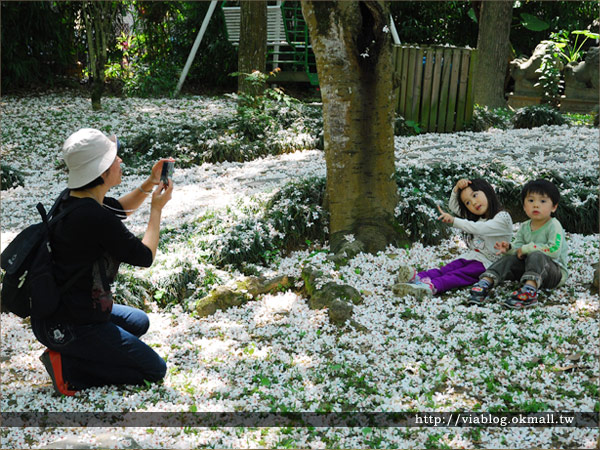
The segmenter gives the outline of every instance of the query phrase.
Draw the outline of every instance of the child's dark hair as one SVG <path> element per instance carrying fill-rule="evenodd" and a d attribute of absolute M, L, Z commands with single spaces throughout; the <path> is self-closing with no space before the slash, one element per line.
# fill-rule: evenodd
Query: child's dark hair
<path fill-rule="evenodd" d="M 493 218 L 495 215 L 503 209 L 497 197 L 493 187 L 486 181 L 482 179 L 470 179 L 471 183 L 466 187 L 470 187 L 474 191 L 480 191 L 484 193 L 488 202 L 488 208 L 486 212 L 483 216 L 484 218 L 489 219 Z M 458 195 L 458 202 L 461 214 L 462 217 L 472 221 L 477 221 L 482 217 L 474 214 L 466 208 L 460 197 L 462 189 L 459 189 L 457 193 Z"/>
<path fill-rule="evenodd" d="M 526 196 L 533 193 L 543 195 L 547 195 L 551 200 L 554 206 L 558 204 L 560 199 L 560 193 L 557 187 L 551 182 L 547 180 L 543 179 L 538 179 L 536 180 L 530 181 L 523 186 L 521 193 L 521 202 L 524 203 Z"/>

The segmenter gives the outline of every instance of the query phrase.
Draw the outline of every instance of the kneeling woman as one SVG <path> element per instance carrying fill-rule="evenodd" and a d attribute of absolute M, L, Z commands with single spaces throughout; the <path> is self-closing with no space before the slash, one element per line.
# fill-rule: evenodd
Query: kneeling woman
<path fill-rule="evenodd" d="M 114 304 L 109 286 L 116 276 L 120 262 L 148 268 L 154 260 L 158 244 L 162 209 L 171 198 L 173 187 L 172 180 L 166 185 L 159 180 L 164 159 L 154 165 L 150 176 L 136 189 L 117 200 L 106 196 L 109 189 L 121 183 L 121 160 L 117 154 L 118 140 L 94 129 L 80 129 L 68 138 L 63 147 L 63 156 L 69 170 L 68 181 L 70 195 L 61 202 L 58 211 L 74 203 L 79 205 L 53 226 L 51 232 L 56 278 L 59 286 L 65 286 L 69 280 L 77 279 L 62 297 L 59 307 L 51 316 L 40 319 L 32 318 L 32 327 L 36 338 L 48 348 L 40 358 L 51 378 L 56 392 L 65 395 L 73 395 L 76 391 L 95 386 L 114 384 L 139 384 L 161 380 L 166 372 L 166 363 L 157 353 L 139 339 L 148 329 L 150 321 L 144 312 L 135 308 Z M 146 232 L 141 240 L 130 232 L 121 221 L 140 206 L 148 195 L 151 195 L 151 210 Z"/>

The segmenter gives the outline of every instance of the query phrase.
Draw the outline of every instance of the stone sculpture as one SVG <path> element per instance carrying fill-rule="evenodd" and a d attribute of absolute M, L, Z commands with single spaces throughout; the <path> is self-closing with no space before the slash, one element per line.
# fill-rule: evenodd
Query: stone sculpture
<path fill-rule="evenodd" d="M 519 96 L 526 96 L 541 97 L 542 93 L 542 88 L 534 86 L 539 80 L 540 73 L 536 72 L 540 67 L 542 59 L 545 53 L 551 48 L 552 44 L 547 42 L 542 42 L 536 46 L 532 56 L 529 58 L 517 58 L 510 62 L 510 73 L 515 82 L 514 95 Z"/>
<path fill-rule="evenodd" d="M 593 101 L 599 102 L 599 53 L 600 47 L 591 47 L 586 54 L 585 60 L 578 63 L 571 63 L 567 65 L 564 72 L 565 88 L 565 97 L 573 100 L 578 99 Z"/>

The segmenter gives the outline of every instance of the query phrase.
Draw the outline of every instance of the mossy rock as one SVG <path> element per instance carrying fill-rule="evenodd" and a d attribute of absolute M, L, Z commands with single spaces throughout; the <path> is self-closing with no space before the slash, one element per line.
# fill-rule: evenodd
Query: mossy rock
<path fill-rule="evenodd" d="M 195 307 L 198 316 L 205 317 L 214 314 L 219 309 L 224 310 L 234 306 L 239 306 L 248 301 L 251 296 L 250 294 L 239 291 L 227 286 L 219 286 L 214 289 L 206 296 L 198 301 Z"/>
<path fill-rule="evenodd" d="M 219 286 L 212 290 L 209 294 L 198 301 L 194 307 L 199 317 L 204 317 L 214 314 L 218 310 L 225 310 L 234 306 L 239 306 L 263 294 L 284 290 L 289 288 L 294 281 L 288 277 L 284 275 L 269 279 L 257 277 L 247 277 L 237 281 L 235 287 L 227 286 Z"/>
<path fill-rule="evenodd" d="M 301 275 L 305 285 L 305 290 L 309 297 L 313 295 L 316 291 L 316 286 L 317 280 L 323 277 L 324 273 L 321 271 L 316 269 L 308 265 L 303 267 Z"/>
<path fill-rule="evenodd" d="M 336 299 L 343 300 L 351 304 L 357 305 L 362 303 L 363 301 L 362 297 L 358 290 L 348 285 L 341 285 L 334 282 L 328 282 L 320 289 L 315 292 L 311 298 L 312 303 L 324 305 L 322 307 L 326 307 Z"/>
<path fill-rule="evenodd" d="M 315 290 L 313 295 L 310 296 L 308 304 L 311 309 L 318 309 L 327 308 L 330 321 L 337 325 L 341 325 L 345 324 L 347 320 L 351 320 L 353 312 L 353 305 L 361 304 L 363 301 L 361 294 L 353 287 L 346 285 L 341 285 L 334 282 L 328 282 L 322 288 Z"/>
<path fill-rule="evenodd" d="M 353 312 L 353 306 L 347 302 L 339 299 L 335 299 L 328 305 L 328 316 L 331 323 L 338 325 L 343 325 L 349 320 L 351 320 Z"/>
<path fill-rule="evenodd" d="M 333 255 L 329 255 L 327 259 L 339 265 L 345 265 L 353 258 L 358 254 L 365 251 L 365 247 L 364 243 L 359 240 L 355 240 L 351 242 L 344 242 L 337 252 Z"/>

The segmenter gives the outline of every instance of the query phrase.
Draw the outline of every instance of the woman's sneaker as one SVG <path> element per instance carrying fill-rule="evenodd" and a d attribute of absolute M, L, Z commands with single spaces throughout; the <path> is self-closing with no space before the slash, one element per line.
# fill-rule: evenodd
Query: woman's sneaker
<path fill-rule="evenodd" d="M 403 297 L 409 295 L 421 300 L 425 298 L 430 298 L 434 295 L 433 289 L 431 284 L 425 283 L 421 281 L 417 281 L 412 283 L 403 283 L 395 284 L 392 288 L 393 293 L 397 296 Z"/>
<path fill-rule="evenodd" d="M 512 309 L 522 309 L 532 307 L 538 304 L 538 294 L 536 288 L 526 288 L 525 286 L 520 289 L 512 293 L 511 297 L 504 301 L 503 304 L 505 306 Z"/>
<path fill-rule="evenodd" d="M 396 278 L 396 283 L 409 283 L 415 281 L 417 275 L 416 271 L 413 267 L 406 265 L 401 265 L 398 270 Z"/>
<path fill-rule="evenodd" d="M 69 389 L 68 384 L 63 378 L 62 373 L 62 362 L 60 353 L 52 350 L 46 349 L 40 357 L 39 359 L 44 365 L 51 378 L 55 392 L 67 396 L 73 396 L 77 391 Z"/>
<path fill-rule="evenodd" d="M 469 300 L 468 298 L 467 303 L 469 304 L 481 306 L 484 302 L 488 294 L 491 287 L 490 283 L 484 280 L 480 280 L 471 288 Z"/>

